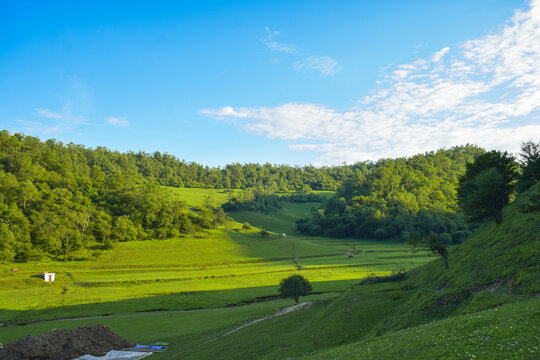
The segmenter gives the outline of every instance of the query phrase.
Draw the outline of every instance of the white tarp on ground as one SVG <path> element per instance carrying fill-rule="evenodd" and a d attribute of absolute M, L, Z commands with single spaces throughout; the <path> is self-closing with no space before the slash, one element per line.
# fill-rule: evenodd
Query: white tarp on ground
<path fill-rule="evenodd" d="M 152 354 L 152 352 L 145 352 L 123 351 L 112 350 L 102 357 L 98 357 L 90 355 L 85 355 L 73 360 L 136 360 L 141 359 L 148 356 Z"/>

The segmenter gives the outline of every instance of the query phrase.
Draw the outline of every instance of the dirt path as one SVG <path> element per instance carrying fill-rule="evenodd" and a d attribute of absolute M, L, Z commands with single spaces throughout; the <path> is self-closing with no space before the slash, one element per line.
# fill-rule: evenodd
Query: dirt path
<path fill-rule="evenodd" d="M 263 321 L 267 320 L 311 306 L 312 302 L 304 302 L 295 305 L 279 309 L 274 314 L 250 321 L 234 328 L 224 333 L 211 338 L 193 347 L 170 354 L 171 357 L 177 355 L 193 350 L 224 337 L 236 332 L 242 329 Z M 36 321 L 33 323 L 41 322 L 64 321 L 96 319 L 121 318 L 150 316 L 163 315 L 182 313 L 186 313 L 206 311 L 227 310 L 232 308 L 228 307 L 226 308 L 214 308 L 206 309 L 184 310 L 165 311 L 155 312 L 148 312 L 136 314 L 106 315 L 59 319 Z M 7 327 L 11 326 L 15 325 L 7 325 Z"/>
<path fill-rule="evenodd" d="M 298 310 L 302 309 L 302 308 L 311 306 L 313 304 L 310 302 L 304 302 L 295 305 L 278 310 L 276 313 L 259 319 L 253 320 L 247 323 L 237 327 L 231 330 L 207 340 L 202 343 L 188 349 L 184 350 L 174 353 L 170 354 L 170 356 L 178 355 L 195 349 L 217 340 L 233 333 L 247 327 L 260 322 Z"/>
<path fill-rule="evenodd" d="M 279 316 L 285 314 L 298 310 L 302 308 L 311 306 L 312 302 L 305 302 L 293 306 L 287 307 L 277 311 L 275 314 L 271 315 L 255 320 L 254 320 L 218 336 L 211 339 L 206 342 L 207 343 L 214 341 L 217 339 L 225 336 L 235 332 L 241 329 L 259 322 Z"/>

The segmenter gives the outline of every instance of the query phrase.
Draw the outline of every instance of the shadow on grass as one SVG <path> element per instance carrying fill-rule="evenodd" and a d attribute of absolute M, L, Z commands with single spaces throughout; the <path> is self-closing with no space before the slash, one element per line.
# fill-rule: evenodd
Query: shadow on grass
<path fill-rule="evenodd" d="M 53 308 L 36 310 L 12 310 L 0 309 L 0 323 L 4 325 L 22 325 L 51 320 L 120 315 L 139 313 L 143 312 L 197 310 L 202 309 L 222 308 L 245 305 L 258 302 L 276 299 L 278 285 L 273 286 L 254 287 L 224 290 L 185 292 L 181 292 L 172 294 L 137 298 L 108 302 L 101 302 L 57 307 Z M 337 281 L 313 282 L 313 289 L 315 294 L 345 291 L 359 280 L 341 280 Z"/>

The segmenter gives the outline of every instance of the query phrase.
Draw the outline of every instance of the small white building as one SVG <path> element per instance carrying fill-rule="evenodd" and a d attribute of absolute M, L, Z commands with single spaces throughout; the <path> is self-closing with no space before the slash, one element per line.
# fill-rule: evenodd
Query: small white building
<path fill-rule="evenodd" d="M 47 282 L 51 281 L 55 281 L 55 273 L 51 273 L 45 272 L 42 274 L 43 280 Z"/>

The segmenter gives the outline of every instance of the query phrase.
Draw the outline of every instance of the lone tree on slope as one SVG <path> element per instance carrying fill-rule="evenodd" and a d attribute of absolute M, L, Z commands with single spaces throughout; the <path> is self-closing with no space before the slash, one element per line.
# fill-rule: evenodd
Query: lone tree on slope
<path fill-rule="evenodd" d="M 478 157 L 474 163 L 468 164 L 464 175 L 459 179 L 458 194 L 458 202 L 465 214 L 469 216 L 472 221 L 482 221 L 488 219 L 494 219 L 497 223 L 501 222 L 503 217 L 502 210 L 509 202 L 515 191 L 518 174 L 518 165 L 512 155 L 505 151 L 490 151 Z"/>
<path fill-rule="evenodd" d="M 251 229 L 251 225 L 247 222 L 246 222 L 242 224 L 242 230 L 245 230 L 245 232 L 249 231 Z"/>
<path fill-rule="evenodd" d="M 308 295 L 312 290 L 312 286 L 306 278 L 301 275 L 296 274 L 282 280 L 278 291 L 281 296 L 285 298 L 293 298 L 297 304 L 299 301 L 299 297 Z"/>
<path fill-rule="evenodd" d="M 439 236 L 432 232 L 426 237 L 421 237 L 416 233 L 410 233 L 408 237 L 408 243 L 413 246 L 413 251 L 418 251 L 420 245 L 423 244 L 429 246 L 425 249 L 435 255 L 441 256 L 443 260 L 445 269 L 448 269 L 448 251 L 447 247 L 442 244 L 439 240 Z"/>
<path fill-rule="evenodd" d="M 520 158 L 521 158 L 522 172 L 518 184 L 518 191 L 522 192 L 526 190 L 531 187 L 539 181 L 540 181 L 540 140 L 537 144 L 532 141 L 528 141 L 523 143 L 521 147 Z"/>

